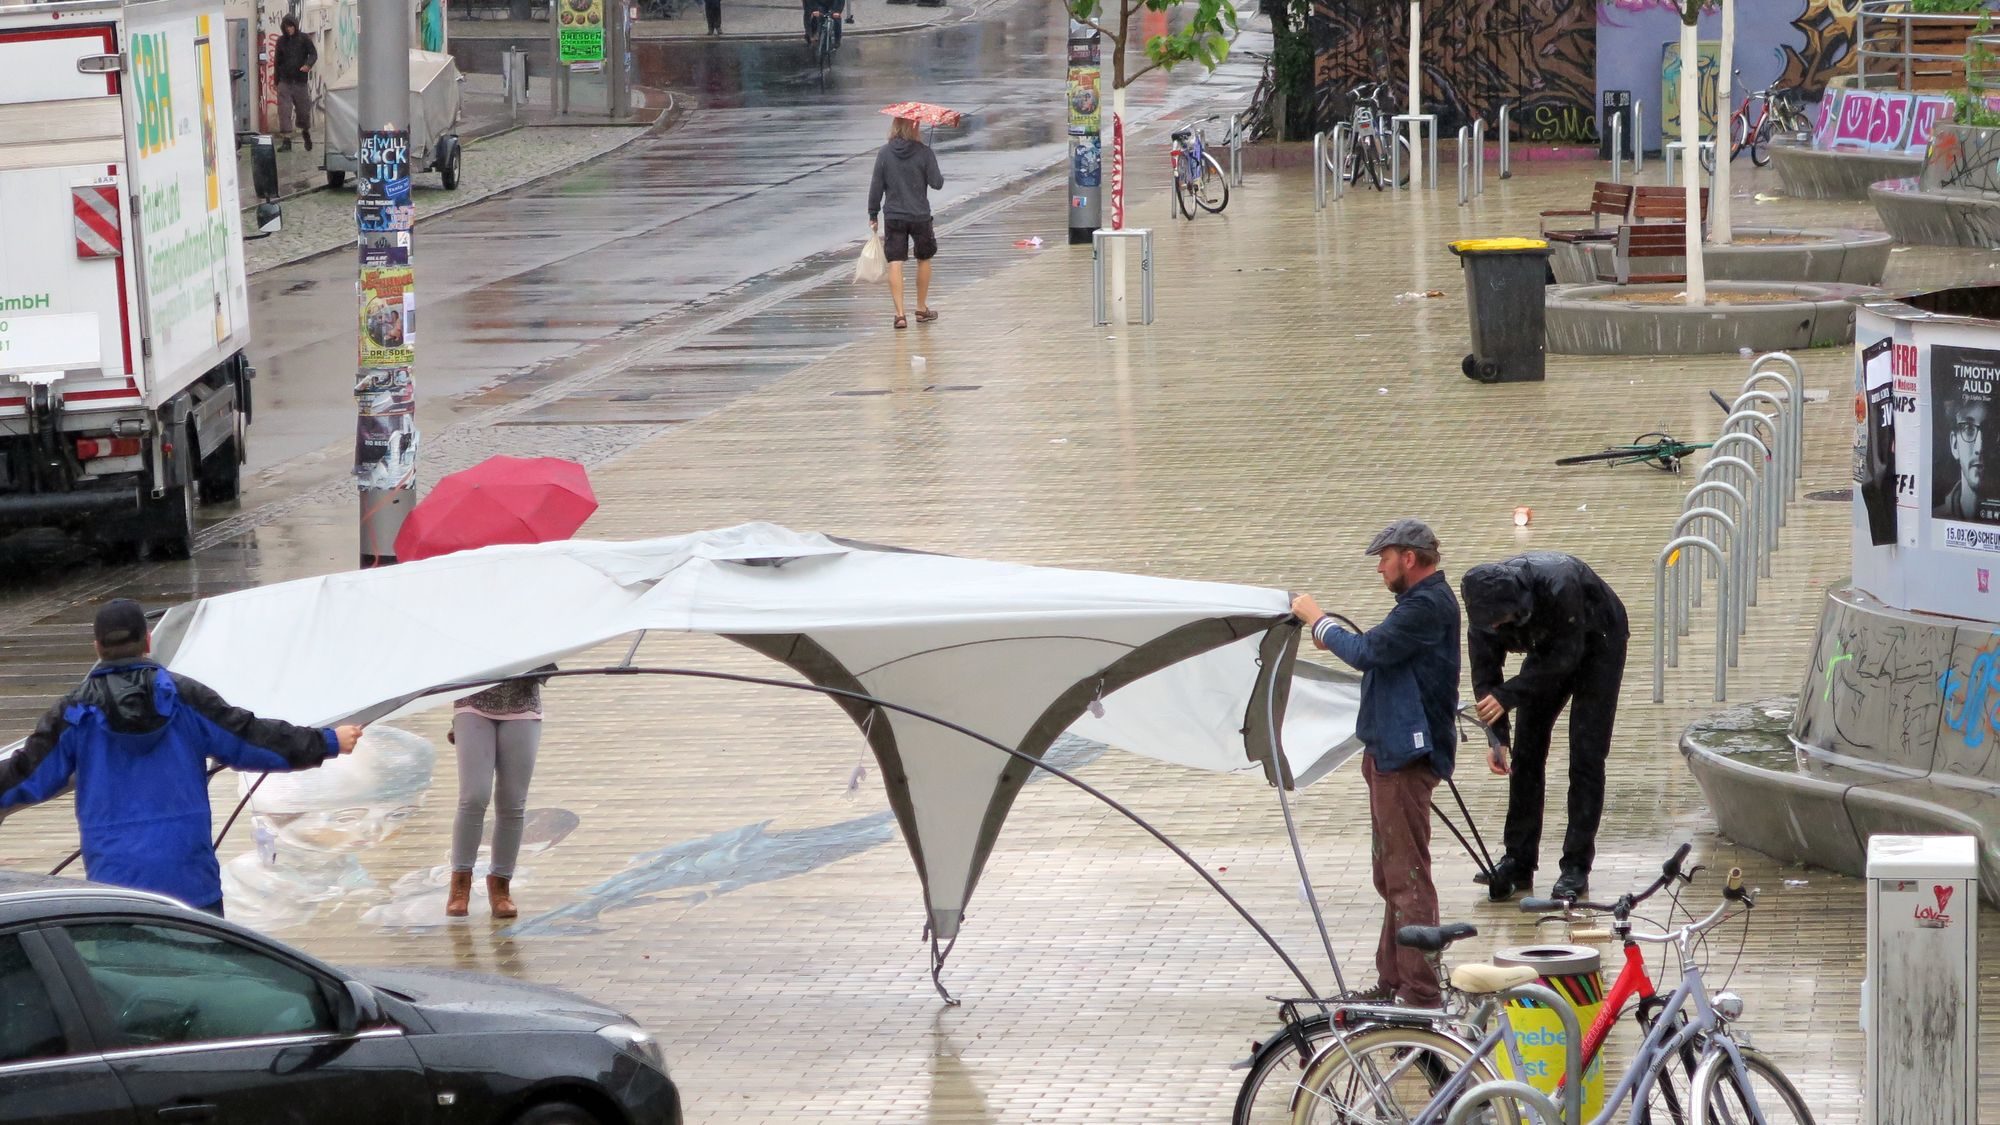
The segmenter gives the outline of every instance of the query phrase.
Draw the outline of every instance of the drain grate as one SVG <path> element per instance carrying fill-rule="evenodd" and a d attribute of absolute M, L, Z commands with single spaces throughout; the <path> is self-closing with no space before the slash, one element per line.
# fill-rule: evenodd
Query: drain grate
<path fill-rule="evenodd" d="M 1815 501 L 1838 502 L 1851 502 L 1853 498 L 1853 492 L 1852 487 L 1808 492 L 1804 498 Z"/>

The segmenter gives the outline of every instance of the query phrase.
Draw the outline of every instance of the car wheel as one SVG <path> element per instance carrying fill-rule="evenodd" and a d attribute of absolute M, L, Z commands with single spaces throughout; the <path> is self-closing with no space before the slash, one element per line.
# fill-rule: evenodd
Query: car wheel
<path fill-rule="evenodd" d="M 532 1107 L 514 1120 L 513 1125 L 602 1125 L 597 1116 L 584 1108 L 568 1102 L 545 1102 Z"/>

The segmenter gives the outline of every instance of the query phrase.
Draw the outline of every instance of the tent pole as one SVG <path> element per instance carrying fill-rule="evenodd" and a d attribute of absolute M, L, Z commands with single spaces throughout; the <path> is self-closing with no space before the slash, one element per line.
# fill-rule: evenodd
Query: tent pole
<path fill-rule="evenodd" d="M 1266 728 L 1270 734 L 1272 752 L 1275 758 L 1278 799 L 1299 874 L 1317 930 L 1334 976 L 1338 993 L 1345 995 L 1348 990 L 1332 944 L 1321 907 L 1310 879 L 1309 871 L 1286 792 L 1291 774 L 1283 751 L 1282 734 L 1276 712 L 1277 674 L 1275 670 L 1267 679 L 1265 695 L 1266 711 Z"/>
<path fill-rule="evenodd" d="M 621 663 L 621 667 L 630 667 L 638 652 L 647 634 L 648 630 L 640 630 L 634 639 L 624 659 Z"/>

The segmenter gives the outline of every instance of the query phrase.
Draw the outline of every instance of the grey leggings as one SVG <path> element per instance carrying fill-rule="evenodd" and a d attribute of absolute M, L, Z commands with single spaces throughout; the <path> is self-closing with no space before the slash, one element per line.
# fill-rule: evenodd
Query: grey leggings
<path fill-rule="evenodd" d="M 527 795 L 533 772 L 542 724 L 539 719 L 496 720 L 469 711 L 454 715 L 453 730 L 458 759 L 459 799 L 452 840 L 452 866 L 455 871 L 472 871 L 477 853 L 489 800 L 497 800 L 490 870 L 496 877 L 511 878 L 522 840 Z"/>

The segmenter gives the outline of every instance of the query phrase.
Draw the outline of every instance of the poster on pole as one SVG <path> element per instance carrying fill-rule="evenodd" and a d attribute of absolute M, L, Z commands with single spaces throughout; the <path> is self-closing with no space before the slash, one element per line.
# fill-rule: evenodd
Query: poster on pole
<path fill-rule="evenodd" d="M 414 362 L 415 302 L 412 269 L 407 266 L 385 266 L 363 269 L 361 276 L 361 340 L 359 365 L 362 369 L 408 367 Z"/>
<path fill-rule="evenodd" d="M 1894 434 L 1895 408 L 1893 379 L 1891 372 L 1892 338 L 1885 336 L 1859 348 L 1861 389 L 1857 397 L 1857 407 L 1854 475 L 1857 501 L 1863 505 L 1872 545 L 1887 546 L 1897 542 L 1897 489 Z"/>
<path fill-rule="evenodd" d="M 1929 349 L 1929 391 L 1932 416 L 1932 516 L 1940 546 L 2000 554 L 2000 499 L 1994 496 L 1994 482 L 1988 478 L 1989 452 L 2000 446 L 1994 398 L 1995 383 L 2000 381 L 2000 351 L 1934 343 Z"/>
<path fill-rule="evenodd" d="M 605 0 L 555 0 L 559 20 L 558 33 L 559 60 L 566 65 L 585 63 L 602 63 L 605 58 Z"/>

